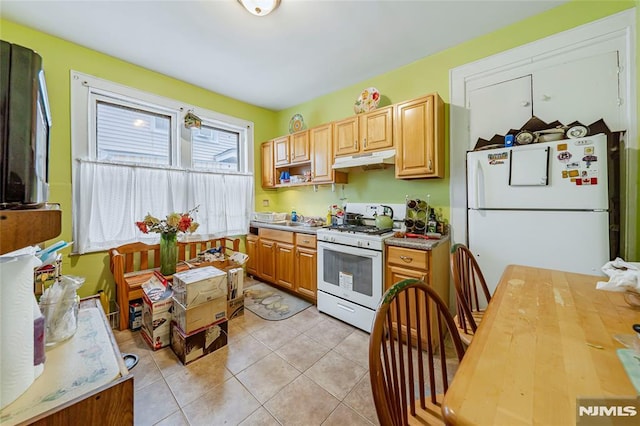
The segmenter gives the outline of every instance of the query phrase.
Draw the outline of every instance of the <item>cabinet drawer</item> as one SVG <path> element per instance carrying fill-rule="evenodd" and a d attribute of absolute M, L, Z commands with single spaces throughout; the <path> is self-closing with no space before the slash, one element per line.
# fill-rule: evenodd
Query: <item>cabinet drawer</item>
<path fill-rule="evenodd" d="M 265 228 L 260 228 L 258 232 L 259 232 L 259 237 L 270 240 L 292 244 L 294 243 L 294 233 L 292 232 L 271 229 Z"/>
<path fill-rule="evenodd" d="M 308 234 L 296 233 L 296 242 L 297 246 L 304 247 L 306 247 L 314 249 L 316 248 L 316 237 L 317 236 Z"/>
<path fill-rule="evenodd" d="M 395 265 L 425 270 L 429 270 L 429 252 L 424 250 L 418 250 L 393 246 L 388 246 L 388 256 L 387 263 Z"/>

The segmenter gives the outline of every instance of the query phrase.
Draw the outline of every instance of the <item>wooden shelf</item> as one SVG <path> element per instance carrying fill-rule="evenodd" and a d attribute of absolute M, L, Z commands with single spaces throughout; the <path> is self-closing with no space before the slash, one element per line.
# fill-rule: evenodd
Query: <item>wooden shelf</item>
<path fill-rule="evenodd" d="M 40 243 L 57 237 L 61 232 L 61 217 L 62 211 L 58 209 L 46 208 L 39 209 L 11 210 L 0 210 L 0 255 L 28 246 Z"/>

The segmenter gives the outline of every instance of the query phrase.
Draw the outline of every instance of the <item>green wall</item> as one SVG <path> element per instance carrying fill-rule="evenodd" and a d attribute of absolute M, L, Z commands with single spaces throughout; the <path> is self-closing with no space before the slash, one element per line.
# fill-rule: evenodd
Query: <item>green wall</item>
<path fill-rule="evenodd" d="M 449 73 L 451 69 L 604 17 L 634 7 L 638 1 L 593 1 L 575 0 L 564 5 L 436 54 L 390 72 L 282 111 L 278 113 L 278 133 L 272 136 L 287 133 L 289 118 L 296 113 L 302 113 L 308 128 L 353 115 L 353 104 L 361 91 L 368 86 L 376 87 L 382 94 L 381 106 L 400 102 L 433 92 L 438 92 L 445 102 L 446 116 L 446 145 L 447 159 L 449 154 Z M 334 194 L 329 187 L 321 187 L 316 194 L 311 188 L 297 189 L 258 190 L 256 197 L 257 207 L 262 210 L 290 211 L 295 206 L 298 213 L 324 215 L 327 205 L 338 202 L 345 196 L 349 202 L 385 201 L 391 203 L 403 203 L 407 194 L 430 194 L 433 205 L 444 210 L 445 216 L 449 218 L 449 172 L 447 163 L 447 177 L 443 179 L 408 181 L 394 180 L 393 169 L 382 171 L 358 171 L 349 173 L 349 184 L 344 187 L 344 194 L 338 189 Z M 270 208 L 262 207 L 260 202 L 264 199 L 270 199 Z"/>
<path fill-rule="evenodd" d="M 62 232 L 58 239 L 71 240 L 72 200 L 71 183 L 70 78 L 70 71 L 74 70 L 118 83 L 253 122 L 257 141 L 267 139 L 277 132 L 277 113 L 235 100 L 134 65 L 6 20 L 0 20 L 0 39 L 25 46 L 38 52 L 43 59 L 53 123 L 50 146 L 50 201 L 62 205 Z M 78 256 L 63 256 L 63 274 L 87 277 L 79 292 L 82 296 L 95 294 L 98 289 L 103 289 L 115 300 L 112 276 L 109 269 L 107 252 Z M 260 158 L 259 148 L 255 148 L 254 158 Z"/>
<path fill-rule="evenodd" d="M 382 94 L 381 107 L 437 91 L 445 102 L 449 103 L 449 70 L 453 68 L 635 6 L 639 1 L 593 1 L 575 0 L 555 9 L 425 58 L 387 73 L 279 112 L 269 111 L 222 96 L 40 32 L 0 19 L 0 38 L 32 48 L 43 56 L 54 123 L 51 137 L 51 201 L 60 203 L 63 210 L 63 230 L 60 239 L 71 240 L 71 170 L 69 72 L 74 70 L 255 122 L 256 196 L 256 210 L 289 211 L 294 207 L 300 214 L 324 216 L 328 204 L 363 201 L 402 203 L 406 194 L 430 195 L 433 204 L 449 216 L 449 170 L 445 179 L 406 181 L 394 179 L 394 169 L 351 172 L 348 185 L 337 185 L 334 192 L 331 186 L 319 186 L 317 193 L 310 187 L 270 190 L 262 190 L 260 182 L 260 142 L 287 133 L 290 116 L 296 113 L 302 113 L 308 128 L 353 115 L 353 103 L 364 87 L 375 86 Z M 85 276 L 87 281 L 81 290 L 81 295 L 89 295 L 102 288 L 115 298 L 106 252 L 87 255 L 64 257 L 63 269 L 65 274 Z M 448 157 L 448 105 L 446 105 L 446 153 Z M 262 207 L 263 200 L 269 200 L 269 207 Z"/>

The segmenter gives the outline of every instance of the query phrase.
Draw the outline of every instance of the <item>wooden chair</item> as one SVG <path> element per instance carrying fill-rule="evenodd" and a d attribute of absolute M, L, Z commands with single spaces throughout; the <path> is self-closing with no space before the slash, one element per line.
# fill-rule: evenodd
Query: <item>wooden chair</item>
<path fill-rule="evenodd" d="M 484 309 L 491 299 L 491 297 L 481 270 L 472 253 L 464 244 L 455 244 L 451 250 L 451 265 L 457 301 L 457 311 L 458 313 L 454 319 L 456 323 L 461 339 L 466 345 L 470 344 L 480 322 L 484 314 Z"/>
<path fill-rule="evenodd" d="M 142 298 L 142 290 L 141 286 L 151 275 L 140 274 L 141 271 L 151 270 L 160 266 L 160 248 L 159 244 L 152 245 L 136 242 L 109 249 L 110 269 L 113 275 L 117 293 L 117 301 L 120 310 L 119 319 L 119 329 L 123 330 L 128 327 L 129 319 L 129 301 Z M 227 255 L 229 250 L 239 251 L 240 239 L 224 238 L 203 240 L 178 243 L 178 261 L 183 261 L 195 258 L 198 253 L 213 247 L 223 247 Z"/>
<path fill-rule="evenodd" d="M 397 283 L 386 291 L 377 310 L 370 339 L 369 354 L 370 378 L 376 411 L 381 425 L 443 424 L 441 405 L 444 394 L 448 388 L 451 373 L 464 356 L 464 346 L 457 333 L 455 324 L 447 306 L 433 289 L 422 280 L 408 279 Z M 449 334 L 453 347 L 444 339 Z M 454 353 L 447 357 L 447 349 Z"/>

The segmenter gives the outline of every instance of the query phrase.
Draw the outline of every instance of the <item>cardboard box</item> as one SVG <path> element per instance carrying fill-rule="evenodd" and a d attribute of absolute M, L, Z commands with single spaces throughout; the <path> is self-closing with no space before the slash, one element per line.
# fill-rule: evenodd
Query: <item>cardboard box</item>
<path fill-rule="evenodd" d="M 208 266 L 200 268 L 193 269 L 186 271 L 177 273 L 173 275 L 173 284 L 174 298 L 181 304 L 188 309 L 203 303 L 220 297 L 225 298 L 227 294 L 227 273 L 211 266 Z"/>
<path fill-rule="evenodd" d="M 141 334 L 154 351 L 170 344 L 170 334 L 171 310 L 173 303 L 172 295 L 173 293 L 167 286 L 167 282 L 162 275 L 157 273 L 146 282 L 142 284 L 143 296 L 143 304 Z"/>
<path fill-rule="evenodd" d="M 244 315 L 244 295 L 240 295 L 242 296 L 227 301 L 227 319 L 230 320 L 234 318 L 239 317 Z"/>
<path fill-rule="evenodd" d="M 176 355 L 184 365 L 188 364 L 225 346 L 228 341 L 228 321 L 225 320 L 220 322 L 195 331 L 189 334 L 183 333 L 175 322 L 171 322 L 171 347 Z"/>
<path fill-rule="evenodd" d="M 143 304 L 139 299 L 136 300 L 129 303 L 129 327 L 132 331 L 136 331 L 140 329 L 142 324 L 142 320 Z"/>
<path fill-rule="evenodd" d="M 225 297 L 220 297 L 187 309 L 174 298 L 173 311 L 173 320 L 179 327 L 184 334 L 188 334 L 194 331 L 225 319 L 227 318 L 227 302 Z"/>

